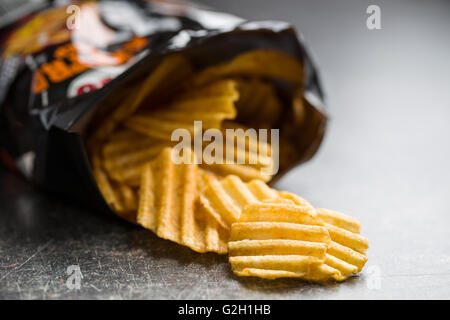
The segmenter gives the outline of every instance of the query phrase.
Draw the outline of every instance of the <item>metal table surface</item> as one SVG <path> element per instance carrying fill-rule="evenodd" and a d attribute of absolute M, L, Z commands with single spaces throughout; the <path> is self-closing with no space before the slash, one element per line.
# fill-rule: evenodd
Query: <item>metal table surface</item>
<path fill-rule="evenodd" d="M 277 19 L 291 21 L 302 31 L 320 68 L 328 97 L 330 121 L 325 139 L 317 155 L 308 163 L 293 170 L 277 184 L 277 188 L 297 192 L 317 206 L 330 208 L 351 214 L 360 220 L 363 234 L 370 239 L 369 260 L 361 275 L 341 284 L 317 285 L 294 280 L 267 281 L 255 279 L 239 279 L 231 273 L 225 257 L 212 254 L 196 254 L 188 249 L 158 238 L 148 231 L 115 218 L 76 208 L 53 196 L 44 194 L 5 170 L 0 170 L 0 298 L 137 299 L 215 298 L 219 299 L 250 298 L 301 299 L 450 298 L 450 145 L 450 58 L 450 3 L 442 1 L 375 1 L 381 8 L 382 30 L 367 30 L 366 23 L 368 1 L 206 1 L 218 8 L 252 19 Z M 66 269 L 71 265 L 78 265 L 83 276 L 80 289 L 68 289 Z"/>

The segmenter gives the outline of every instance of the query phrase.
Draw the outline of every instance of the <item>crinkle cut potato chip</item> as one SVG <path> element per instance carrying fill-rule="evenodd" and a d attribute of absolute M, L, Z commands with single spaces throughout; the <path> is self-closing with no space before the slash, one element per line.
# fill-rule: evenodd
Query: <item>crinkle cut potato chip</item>
<path fill-rule="evenodd" d="M 233 175 L 229 175 L 221 180 L 216 179 L 212 177 L 208 177 L 200 199 L 201 204 L 208 213 L 225 229 L 229 229 L 232 223 L 238 221 L 242 210 L 246 205 L 260 202 L 264 200 L 278 197 L 277 193 L 260 180 L 255 180 L 245 183 L 237 176 Z"/>
<path fill-rule="evenodd" d="M 255 135 L 250 134 L 245 135 L 245 130 L 252 129 L 232 121 L 224 121 L 222 124 L 223 129 L 221 131 L 223 136 L 222 163 L 209 163 L 204 160 L 200 166 L 206 170 L 211 171 L 220 176 L 225 177 L 229 175 L 235 175 L 247 182 L 256 179 L 266 182 L 271 181 L 272 175 L 264 174 L 262 169 L 270 169 L 273 165 L 273 159 L 271 155 L 271 147 L 270 142 L 264 141 L 258 138 L 255 130 Z M 227 138 L 227 129 L 240 130 L 244 135 L 233 135 L 229 134 L 229 138 Z M 239 160 L 244 163 L 240 165 Z"/>
<path fill-rule="evenodd" d="M 367 239 L 354 232 L 359 229 L 359 224 L 355 219 L 343 214 L 324 209 L 314 209 L 306 200 L 286 192 L 279 192 L 280 198 L 248 205 L 244 208 L 238 221 L 232 224 L 229 246 L 229 260 L 234 273 L 240 276 L 253 276 L 270 279 L 285 277 L 301 278 L 309 281 L 324 282 L 332 279 L 342 281 L 361 271 L 368 258 L 364 254 L 368 247 Z"/>
<path fill-rule="evenodd" d="M 202 212 L 201 208 L 197 208 L 196 198 L 198 190 L 197 185 L 200 178 L 196 164 L 175 164 L 172 160 L 172 148 L 165 148 L 157 158 L 144 166 L 141 183 L 139 207 L 137 217 L 137 222 L 144 227 L 151 230 L 160 237 L 187 246 L 197 252 L 204 252 L 211 251 L 219 253 L 227 253 L 226 241 L 228 237 L 227 230 L 221 228 L 215 220 Z"/>
<path fill-rule="evenodd" d="M 99 189 L 107 203 L 112 207 L 119 216 L 131 222 L 135 223 L 136 219 L 137 201 L 136 190 L 124 184 L 120 184 L 110 180 L 108 176 L 102 168 L 100 160 L 95 160 L 93 167 L 93 173 Z"/>
<path fill-rule="evenodd" d="M 229 259 L 233 272 L 240 276 L 256 276 L 271 279 L 283 277 L 291 277 L 304 278 L 309 274 L 311 269 L 318 267 L 325 261 L 327 246 L 330 241 L 330 237 L 327 230 L 314 215 L 310 207 L 297 206 L 293 202 L 281 201 L 281 203 L 270 202 L 247 205 L 242 211 L 239 221 L 232 224 L 229 245 Z"/>
<path fill-rule="evenodd" d="M 99 189 L 108 205 L 109 205 L 117 212 L 123 212 L 123 207 L 116 192 L 113 187 L 111 182 L 101 166 L 99 165 L 93 165 L 93 174 L 96 181 Z"/>
<path fill-rule="evenodd" d="M 177 99 L 164 108 L 160 108 L 140 114 L 136 114 L 131 117 L 125 122 L 125 126 L 130 129 L 157 139 L 163 139 L 170 141 L 171 135 L 173 131 L 180 128 L 189 130 L 192 134 L 194 131 L 194 121 L 202 121 L 202 129 L 215 128 L 220 129 L 224 119 L 235 119 L 237 112 L 234 103 L 239 97 L 234 80 L 222 80 L 199 89 L 193 94 L 187 94 Z"/>
<path fill-rule="evenodd" d="M 122 129 L 112 135 L 106 140 L 101 149 L 100 159 L 103 167 L 110 179 L 119 184 L 125 184 L 134 188 L 139 187 L 142 166 L 156 157 L 161 151 L 165 147 L 172 145 L 173 143 L 152 138 L 130 130 Z"/>

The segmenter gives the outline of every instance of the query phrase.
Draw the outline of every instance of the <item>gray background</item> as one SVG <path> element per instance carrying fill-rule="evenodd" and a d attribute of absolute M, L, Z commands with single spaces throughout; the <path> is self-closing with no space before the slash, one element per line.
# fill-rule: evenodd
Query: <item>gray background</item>
<path fill-rule="evenodd" d="M 317 155 L 308 163 L 291 171 L 277 184 L 278 188 L 299 193 L 317 206 L 331 208 L 353 215 L 361 221 L 363 234 L 370 239 L 369 260 L 361 275 L 341 284 L 317 285 L 294 280 L 263 281 L 256 279 L 239 279 L 230 272 L 225 258 L 212 254 L 200 255 L 170 242 L 158 239 L 150 232 L 117 219 L 74 208 L 57 199 L 36 190 L 20 179 L 0 169 L 0 298 L 100 298 L 104 299 L 247 298 L 305 299 L 390 298 L 411 299 L 450 298 L 450 171 L 449 122 L 450 116 L 450 3 L 442 1 L 370 1 L 381 6 L 382 30 L 367 30 L 366 23 L 368 1 L 218 1 L 203 1 L 223 10 L 251 19 L 278 19 L 292 22 L 304 36 L 320 69 L 327 94 L 330 120 L 326 137 Z M 70 290 L 65 286 L 67 266 L 78 264 L 84 276 L 80 290 Z"/>

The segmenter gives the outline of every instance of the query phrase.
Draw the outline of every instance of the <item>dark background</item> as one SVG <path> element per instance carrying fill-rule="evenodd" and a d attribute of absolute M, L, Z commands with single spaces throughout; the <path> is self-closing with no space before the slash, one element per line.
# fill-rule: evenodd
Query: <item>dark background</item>
<path fill-rule="evenodd" d="M 81 210 L 34 189 L 24 181 L 0 168 L 0 298 L 104 298 L 151 298 L 164 299 L 187 298 L 250 298 L 257 299 L 272 298 L 291 299 L 392 298 L 407 299 L 450 298 L 450 144 L 450 3 L 446 1 L 296 1 L 218 0 L 201 2 L 250 19 L 277 19 L 292 22 L 304 36 L 319 67 L 327 96 L 330 121 L 324 142 L 313 160 L 287 174 L 275 187 L 301 194 L 316 206 L 330 208 L 348 213 L 361 221 L 363 234 L 370 239 L 369 260 L 361 275 L 341 284 L 319 285 L 293 280 L 266 281 L 255 279 L 240 279 L 232 275 L 225 258 L 212 254 L 201 255 L 167 241 L 156 238 L 152 233 L 115 218 Z M 81 290 L 69 290 L 65 285 L 68 265 L 79 265 L 83 276 Z M 382 30 L 368 30 L 366 26 L 368 4 L 378 4 L 381 9 Z"/>

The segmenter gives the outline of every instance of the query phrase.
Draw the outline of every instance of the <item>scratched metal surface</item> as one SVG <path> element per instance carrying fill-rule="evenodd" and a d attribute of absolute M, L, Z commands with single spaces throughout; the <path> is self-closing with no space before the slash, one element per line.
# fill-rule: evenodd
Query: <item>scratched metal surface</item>
<path fill-rule="evenodd" d="M 449 2 L 440 1 L 377 1 L 382 11 L 382 30 L 370 31 L 365 27 L 365 10 L 369 1 L 289 1 L 267 2 L 252 0 L 217 1 L 207 1 L 217 7 L 254 19 L 272 18 L 292 21 L 303 32 L 321 69 L 329 100 L 330 125 L 326 138 L 317 156 L 309 163 L 292 171 L 278 183 L 277 187 L 299 193 L 318 206 L 333 208 L 353 215 L 361 221 L 363 234 L 370 238 L 369 261 L 361 275 L 344 283 L 325 286 L 309 284 L 294 280 L 266 281 L 254 279 L 238 279 L 230 272 L 225 258 L 213 254 L 201 255 L 167 241 L 157 239 L 152 233 L 117 219 L 76 208 L 53 197 L 35 190 L 25 182 L 4 171 L 0 171 L 0 298 L 5 299 L 71 299 L 90 298 L 95 299 L 252 298 L 299 299 L 450 298 L 450 215 L 448 201 L 450 193 L 450 127 L 448 123 L 450 116 Z M 79 265 L 83 276 L 80 289 L 69 290 L 65 284 L 67 279 L 66 268 L 71 265 Z"/>

